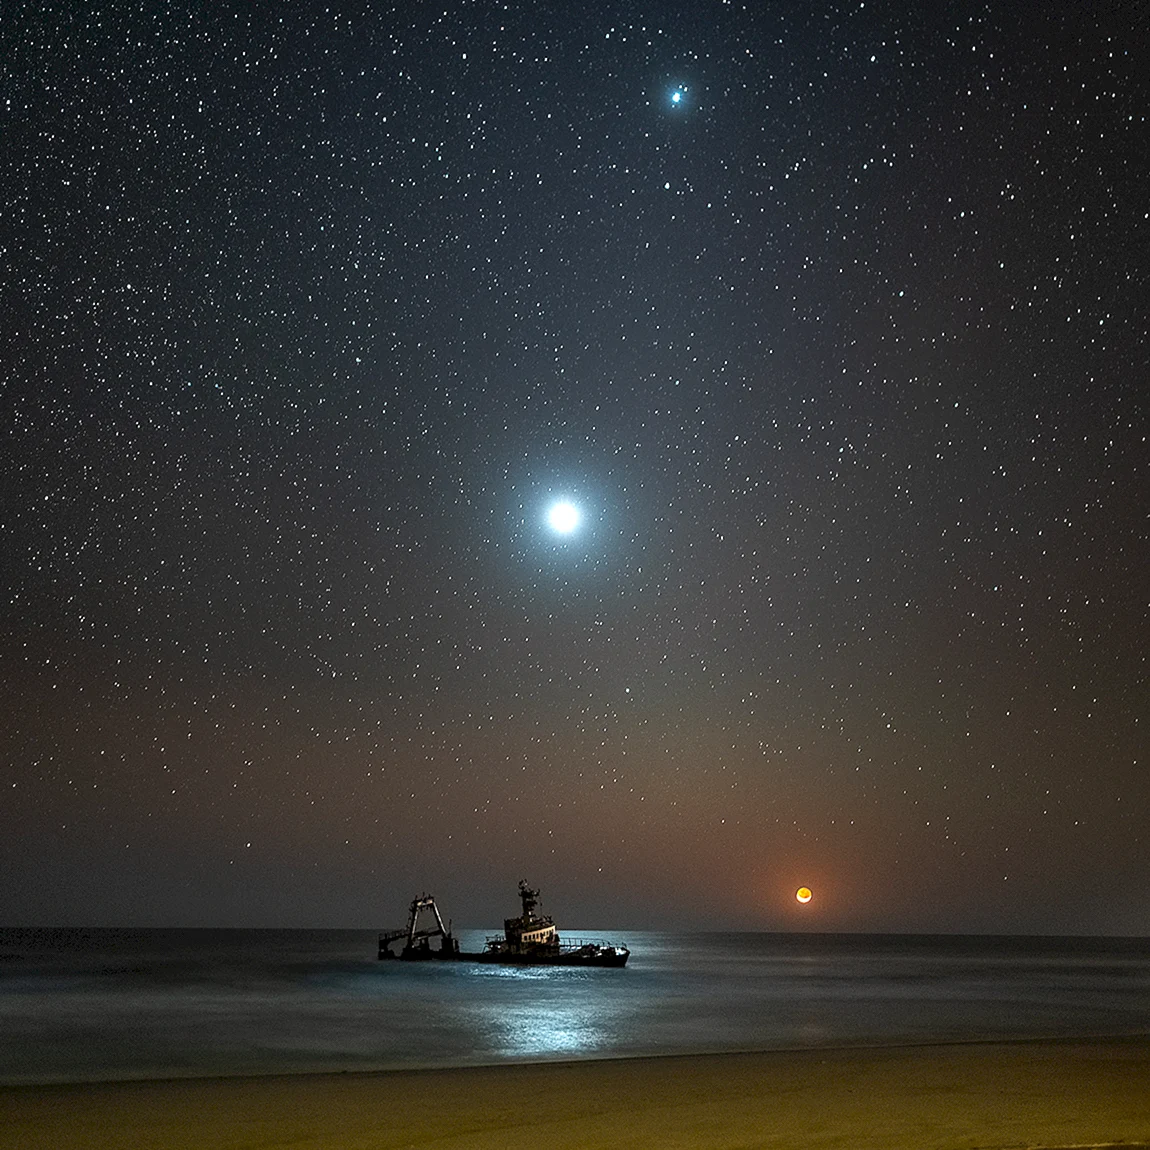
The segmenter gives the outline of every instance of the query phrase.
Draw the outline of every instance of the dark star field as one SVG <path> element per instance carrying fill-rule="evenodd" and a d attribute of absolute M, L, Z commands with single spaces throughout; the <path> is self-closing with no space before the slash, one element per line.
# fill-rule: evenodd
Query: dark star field
<path fill-rule="evenodd" d="M 636 3 L 94 3 L 12 4 L 0 20 L 0 591 L 0 922 L 9 925 L 348 926 L 388 925 L 425 889 L 462 925 L 490 926 L 516 910 L 515 882 L 527 876 L 566 924 L 586 926 L 1150 935 L 1147 402 L 1150 397 L 1150 17 L 1144 4 Z"/>

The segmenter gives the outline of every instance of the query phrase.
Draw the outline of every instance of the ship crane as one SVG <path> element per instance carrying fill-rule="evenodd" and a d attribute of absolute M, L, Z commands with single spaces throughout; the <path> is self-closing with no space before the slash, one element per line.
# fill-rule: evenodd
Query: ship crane
<path fill-rule="evenodd" d="M 450 923 L 445 926 L 433 896 L 423 894 L 410 902 L 408 923 L 406 927 L 381 933 L 379 939 L 379 955 L 380 959 L 394 957 L 390 949 L 391 944 L 404 939 L 404 946 L 400 956 L 405 958 L 431 956 L 430 939 L 436 937 L 442 938 L 439 954 L 445 957 L 453 956 L 458 949 L 450 930 Z M 420 926 L 421 919 L 426 919 L 429 914 L 435 925 L 424 927 Z"/>

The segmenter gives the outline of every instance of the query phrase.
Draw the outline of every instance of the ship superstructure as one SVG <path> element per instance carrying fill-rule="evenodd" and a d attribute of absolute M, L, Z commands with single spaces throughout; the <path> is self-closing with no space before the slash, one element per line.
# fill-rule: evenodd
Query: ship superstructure
<path fill-rule="evenodd" d="M 557 950 L 562 945 L 558 931 L 551 916 L 536 913 L 539 897 L 539 891 L 528 886 L 525 880 L 519 880 L 518 892 L 523 911 L 519 917 L 505 919 L 503 937 L 493 936 L 488 938 L 486 951 L 523 955 Z"/>

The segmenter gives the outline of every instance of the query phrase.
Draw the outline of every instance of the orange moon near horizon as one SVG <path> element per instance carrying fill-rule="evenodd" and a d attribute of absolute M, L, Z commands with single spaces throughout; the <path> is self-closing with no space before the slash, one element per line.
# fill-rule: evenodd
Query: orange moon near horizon
<path fill-rule="evenodd" d="M 808 888 L 804 886 L 799 888 L 795 896 L 798 902 L 802 904 L 805 904 L 810 902 L 812 898 L 812 891 Z"/>

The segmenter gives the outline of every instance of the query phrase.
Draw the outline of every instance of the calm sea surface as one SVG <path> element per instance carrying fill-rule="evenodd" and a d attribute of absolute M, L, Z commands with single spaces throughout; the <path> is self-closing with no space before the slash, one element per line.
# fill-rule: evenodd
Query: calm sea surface
<path fill-rule="evenodd" d="M 569 933 L 627 943 L 633 954 L 625 970 L 517 969 L 459 963 L 378 962 L 374 931 L 0 930 L 0 1084 L 183 1076 L 375 1069 L 716 1051 L 1150 1033 L 1150 940 L 886 936 L 599 932 L 588 929 Z M 481 949 L 484 932 L 459 931 L 462 949 Z"/>

